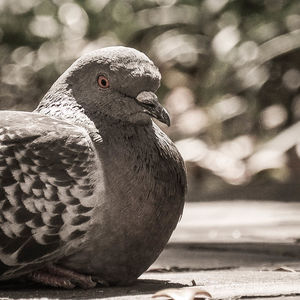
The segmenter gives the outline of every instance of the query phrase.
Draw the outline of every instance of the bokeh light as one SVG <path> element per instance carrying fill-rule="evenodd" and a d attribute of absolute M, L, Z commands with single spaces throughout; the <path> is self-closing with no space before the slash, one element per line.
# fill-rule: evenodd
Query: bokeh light
<path fill-rule="evenodd" d="M 242 189 L 263 182 L 272 185 L 297 182 L 300 170 L 295 162 L 300 156 L 299 124 L 300 116 L 300 1 L 285 1 L 193 0 L 88 0 L 84 1 L 66 0 L 0 0 L 0 109 L 33 110 L 43 95 L 60 74 L 81 54 L 102 47 L 114 45 L 125 45 L 137 48 L 150 56 L 158 66 L 162 74 L 162 83 L 157 95 L 171 114 L 172 126 L 164 129 L 176 143 L 187 163 L 191 193 L 196 192 L 207 198 L 212 193 L 228 191 L 233 187 Z M 232 232 L 234 238 L 239 238 L 240 233 Z"/>

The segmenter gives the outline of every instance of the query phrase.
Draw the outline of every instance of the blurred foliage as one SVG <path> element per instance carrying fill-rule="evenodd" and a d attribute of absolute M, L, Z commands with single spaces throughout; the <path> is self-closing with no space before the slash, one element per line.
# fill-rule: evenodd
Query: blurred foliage
<path fill-rule="evenodd" d="M 136 48 L 148 54 L 160 68 L 163 78 L 158 95 L 171 114 L 173 125 L 167 132 L 175 140 L 187 163 L 189 171 L 191 190 L 195 192 L 189 199 L 197 199 L 200 191 L 207 191 L 206 195 L 213 191 L 221 191 L 230 185 L 245 186 L 254 182 L 295 183 L 300 173 L 300 92 L 300 0 L 294 0 L 110 0 L 21 0 L 0 0 L 0 109 L 32 110 L 56 78 L 81 54 L 94 49 L 111 45 L 124 45 Z"/>

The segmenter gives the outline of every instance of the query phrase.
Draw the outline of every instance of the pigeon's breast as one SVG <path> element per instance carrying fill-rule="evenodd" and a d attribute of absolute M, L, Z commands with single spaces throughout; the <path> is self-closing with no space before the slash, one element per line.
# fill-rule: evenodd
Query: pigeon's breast
<path fill-rule="evenodd" d="M 134 136 L 127 138 L 125 143 L 118 147 L 109 146 L 105 151 L 98 153 L 103 163 L 106 191 L 106 202 L 98 207 L 95 217 L 95 223 L 92 231 L 93 241 L 85 248 L 89 255 L 82 253 L 70 260 L 73 268 L 73 260 L 78 268 L 79 260 L 84 266 L 88 266 L 88 272 L 95 274 L 108 281 L 116 283 L 128 282 L 134 280 L 152 264 L 164 247 L 176 225 L 182 211 L 185 189 L 185 173 L 183 163 L 180 156 L 172 142 L 164 134 L 153 131 L 150 135 Z"/>

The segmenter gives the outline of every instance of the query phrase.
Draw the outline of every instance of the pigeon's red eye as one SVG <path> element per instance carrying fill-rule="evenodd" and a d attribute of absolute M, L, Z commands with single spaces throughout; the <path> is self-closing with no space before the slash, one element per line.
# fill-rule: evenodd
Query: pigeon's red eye
<path fill-rule="evenodd" d="M 101 75 L 99 77 L 98 75 L 97 81 L 99 86 L 104 89 L 108 88 L 110 86 L 109 81 L 105 76 Z"/>

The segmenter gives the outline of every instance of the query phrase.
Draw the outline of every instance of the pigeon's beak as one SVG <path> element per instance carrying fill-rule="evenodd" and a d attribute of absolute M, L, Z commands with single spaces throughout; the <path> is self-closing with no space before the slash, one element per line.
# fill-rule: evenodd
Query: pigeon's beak
<path fill-rule="evenodd" d="M 170 117 L 166 109 L 159 103 L 156 95 L 152 92 L 146 91 L 142 91 L 144 92 L 139 93 L 137 97 L 135 98 L 138 104 L 142 106 L 144 108 L 144 112 L 155 118 L 168 126 L 170 126 Z"/>

